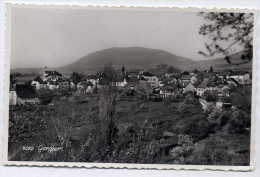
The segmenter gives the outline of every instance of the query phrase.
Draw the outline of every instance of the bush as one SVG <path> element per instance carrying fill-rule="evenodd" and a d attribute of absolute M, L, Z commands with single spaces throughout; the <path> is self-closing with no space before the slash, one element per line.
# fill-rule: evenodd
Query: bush
<path fill-rule="evenodd" d="M 187 158 L 192 153 L 194 149 L 194 145 L 192 137 L 188 135 L 184 135 L 180 134 L 179 137 L 178 145 L 171 149 L 170 152 L 170 157 L 171 155 L 174 159 L 174 163 L 177 164 L 186 164 L 187 162 Z"/>
<path fill-rule="evenodd" d="M 207 101 L 210 102 L 217 101 L 218 96 L 217 91 L 206 90 L 203 94 L 202 97 L 203 98 Z"/>
<path fill-rule="evenodd" d="M 219 109 L 215 107 L 214 108 L 210 110 L 207 118 L 210 123 L 218 123 L 219 125 L 220 122 L 220 118 L 222 117 L 220 117 L 222 112 L 221 109 Z"/>
<path fill-rule="evenodd" d="M 246 131 L 246 128 L 250 127 L 250 116 L 244 111 L 237 109 L 236 110 L 235 109 L 231 115 L 231 118 L 228 123 L 228 132 L 231 133 L 242 133 Z"/>
<path fill-rule="evenodd" d="M 203 138 L 207 136 L 211 131 L 211 127 L 209 123 L 206 119 L 203 114 L 199 114 L 201 115 L 195 115 L 191 117 L 184 118 L 180 120 L 174 125 L 173 126 L 173 131 L 179 134 L 187 134 L 193 137 L 195 141 Z"/>
<path fill-rule="evenodd" d="M 251 94 L 252 96 L 251 90 L 241 89 L 239 90 L 234 90 L 233 94 L 232 92 L 230 96 L 230 97 L 232 105 L 236 106 L 237 107 L 246 111 L 247 112 L 251 112 Z"/>
<path fill-rule="evenodd" d="M 200 104 L 198 99 L 193 96 L 189 95 L 188 94 L 182 103 L 181 102 L 178 108 L 179 113 L 183 115 L 183 117 L 184 117 L 196 114 L 201 114 L 199 113 L 203 112 L 201 104 Z"/>
<path fill-rule="evenodd" d="M 229 164 L 229 163 L 231 159 L 229 155 L 228 154 L 228 150 L 227 152 L 228 147 L 224 140 L 222 138 L 216 137 L 212 137 L 203 142 L 202 148 L 199 148 L 195 151 L 192 162 L 194 164 L 216 165 L 220 165 Z"/>
<path fill-rule="evenodd" d="M 45 89 L 40 89 L 38 92 L 38 96 L 42 105 L 43 104 L 45 105 L 50 103 L 53 99 L 55 95 L 51 90 Z"/>

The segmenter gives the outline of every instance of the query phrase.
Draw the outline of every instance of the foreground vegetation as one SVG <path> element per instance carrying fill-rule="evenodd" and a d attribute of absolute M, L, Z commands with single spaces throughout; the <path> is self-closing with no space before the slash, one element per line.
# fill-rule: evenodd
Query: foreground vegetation
<path fill-rule="evenodd" d="M 9 138 L 9 160 L 16 160 L 43 161 L 65 161 L 98 162 L 144 163 L 190 164 L 225 165 L 248 165 L 250 160 L 250 109 L 241 107 L 219 111 L 220 110 L 209 110 L 209 112 L 203 112 L 202 108 L 197 98 L 190 94 L 182 97 L 156 102 L 125 95 L 118 98 L 116 102 L 110 102 L 114 104 L 112 111 L 106 101 L 108 97 L 103 98 L 99 95 L 94 95 L 86 97 L 81 97 L 70 94 L 55 96 L 50 104 L 10 107 Z M 43 147 L 62 147 L 61 151 L 48 152 L 35 149 L 31 151 L 24 150 L 24 146 Z"/>

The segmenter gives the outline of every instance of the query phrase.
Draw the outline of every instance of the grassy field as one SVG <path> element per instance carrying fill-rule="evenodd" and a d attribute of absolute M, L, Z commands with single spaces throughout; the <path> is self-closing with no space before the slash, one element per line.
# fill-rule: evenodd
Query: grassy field
<path fill-rule="evenodd" d="M 75 96 L 61 97 L 54 98 L 51 105 L 42 105 L 20 106 L 10 107 L 9 134 L 9 160 L 50 161 L 68 161 L 101 162 L 150 163 L 187 164 L 230 165 L 249 165 L 250 130 L 246 127 L 242 127 L 243 131 L 230 131 L 230 129 L 235 130 L 234 125 L 240 126 L 241 122 L 230 125 L 230 124 L 238 121 L 234 115 L 227 111 L 221 113 L 218 117 L 219 121 L 213 123 L 208 121 L 208 114 L 203 112 L 201 106 L 195 98 L 184 98 L 177 101 L 167 100 L 160 102 L 156 102 L 140 100 L 129 97 L 123 97 L 118 100 L 115 106 L 115 112 L 114 116 L 115 124 L 115 131 L 113 135 L 113 142 L 109 146 L 100 141 L 100 126 L 103 122 L 99 117 L 99 97 L 97 96 L 83 98 Z M 39 147 L 51 147 L 62 147 L 62 150 L 53 152 L 39 150 Z M 27 150 L 26 147 L 34 147 L 34 150 Z"/>

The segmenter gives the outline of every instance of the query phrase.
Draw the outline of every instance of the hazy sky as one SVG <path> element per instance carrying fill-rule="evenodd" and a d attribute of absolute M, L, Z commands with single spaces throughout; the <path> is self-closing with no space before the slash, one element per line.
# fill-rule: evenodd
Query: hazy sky
<path fill-rule="evenodd" d="M 11 14 L 12 24 L 12 29 L 11 34 L 12 38 L 11 57 L 11 68 L 24 67 L 56 67 L 65 65 L 71 63 L 88 54 L 102 49 L 114 47 L 128 47 L 135 46 L 166 50 L 174 54 L 196 60 L 205 59 L 204 57 L 197 54 L 198 51 L 204 49 L 204 43 L 206 39 L 198 34 L 199 27 L 205 21 L 195 12 L 183 12 L 170 10 L 164 11 L 161 9 L 154 10 L 150 9 L 143 10 L 139 9 L 105 9 L 67 8 L 36 8 L 14 7 Z"/>

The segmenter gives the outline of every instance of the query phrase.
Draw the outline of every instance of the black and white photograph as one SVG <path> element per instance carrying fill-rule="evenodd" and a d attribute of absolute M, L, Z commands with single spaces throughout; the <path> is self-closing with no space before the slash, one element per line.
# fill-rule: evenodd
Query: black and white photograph
<path fill-rule="evenodd" d="M 254 13 L 243 11 L 218 11 L 198 9 L 164 8 L 87 7 L 33 6 L 13 5 L 9 9 L 10 67 L 8 77 L 9 110 L 8 125 L 8 162 L 61 162 L 127 164 L 191 165 L 216 166 L 252 166 L 252 122 L 254 118 L 252 101 L 253 83 Z"/>

